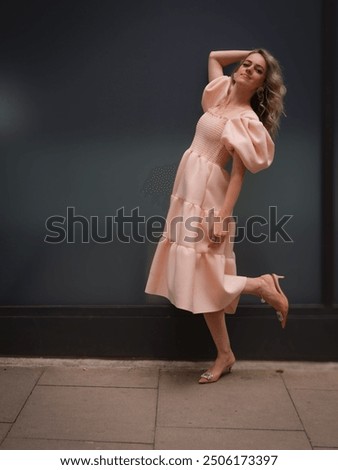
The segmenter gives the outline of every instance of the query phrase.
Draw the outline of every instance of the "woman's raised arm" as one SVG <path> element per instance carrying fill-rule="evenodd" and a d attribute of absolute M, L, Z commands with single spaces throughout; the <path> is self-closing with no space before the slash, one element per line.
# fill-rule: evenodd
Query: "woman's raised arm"
<path fill-rule="evenodd" d="M 209 55 L 208 68 L 209 82 L 223 75 L 223 67 L 224 67 L 233 63 L 238 62 L 246 57 L 252 51 L 248 50 L 228 50 L 224 51 L 211 51 Z"/>

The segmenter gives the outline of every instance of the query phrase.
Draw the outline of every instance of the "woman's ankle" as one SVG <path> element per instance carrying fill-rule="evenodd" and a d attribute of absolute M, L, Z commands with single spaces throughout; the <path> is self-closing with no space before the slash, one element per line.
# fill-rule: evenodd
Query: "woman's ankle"
<path fill-rule="evenodd" d="M 261 296 L 261 292 L 263 283 L 262 275 L 258 277 L 253 278 L 247 277 L 247 279 L 246 284 L 242 292 L 244 294 L 248 294 L 257 296 Z"/>
<path fill-rule="evenodd" d="M 221 362 L 228 362 L 234 359 L 235 357 L 231 349 L 228 349 L 230 350 L 220 352 L 220 351 L 218 352 L 216 360 L 218 360 Z"/>

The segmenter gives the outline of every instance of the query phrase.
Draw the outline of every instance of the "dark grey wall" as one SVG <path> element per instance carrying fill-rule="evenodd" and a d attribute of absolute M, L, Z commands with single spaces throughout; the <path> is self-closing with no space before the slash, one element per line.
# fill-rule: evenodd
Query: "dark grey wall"
<path fill-rule="evenodd" d="M 337 87 L 336 85 L 334 100 L 335 105 L 334 110 L 335 125 L 334 130 L 334 145 L 335 165 L 334 178 L 335 184 L 334 186 L 335 190 L 334 194 L 335 200 L 334 214 L 335 212 L 335 232 L 334 236 L 335 242 L 335 251 L 333 255 L 335 260 L 335 304 L 338 305 L 338 192 L 337 188 L 338 174 L 338 114 L 338 96 Z M 338 62 L 337 58 L 338 48 L 338 36 L 336 33 L 335 44 L 335 52 L 336 52 L 334 60 L 335 66 L 335 73 L 334 80 L 337 85 L 338 81 Z M 338 9 L 336 6 L 335 15 L 335 25 L 338 25 Z"/>
<path fill-rule="evenodd" d="M 248 49 L 260 46 L 270 49 L 282 64 L 288 89 L 286 104 L 287 118 L 283 120 L 274 164 L 268 171 L 246 177 L 246 184 L 237 207 L 241 224 L 252 214 L 268 216 L 268 206 L 278 206 L 278 217 L 290 213 L 293 217 L 286 227 L 294 243 L 241 243 L 236 246 L 239 275 L 254 275 L 274 271 L 286 274 L 285 286 L 292 303 L 320 303 L 320 0 L 285 0 L 279 4 L 266 0 L 236 2 L 220 0 L 125 1 L 75 1 L 30 1 L 18 6 L 2 6 L 0 35 L 1 41 L 0 93 L 1 173 L 1 265 L 0 301 L 2 305 L 126 305 L 168 303 L 164 299 L 144 295 L 144 287 L 155 244 L 148 242 L 122 243 L 115 239 L 110 244 L 80 243 L 78 229 L 75 243 L 47 244 L 45 222 L 52 215 L 66 216 L 66 207 L 74 207 L 77 215 L 99 217 L 101 230 L 105 216 L 116 215 L 117 209 L 124 207 L 126 215 L 139 206 L 140 216 L 165 215 L 174 171 L 184 150 L 190 145 L 196 122 L 201 113 L 200 97 L 207 80 L 207 57 L 211 49 Z M 140 225 L 140 234 L 145 235 L 144 225 Z"/>

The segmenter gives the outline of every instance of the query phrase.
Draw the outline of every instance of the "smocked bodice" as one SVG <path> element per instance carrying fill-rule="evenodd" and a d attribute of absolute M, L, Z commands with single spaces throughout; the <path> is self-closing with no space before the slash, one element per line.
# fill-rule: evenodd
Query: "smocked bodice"
<path fill-rule="evenodd" d="M 222 142 L 221 139 L 227 117 L 215 114 L 210 110 L 202 115 L 197 124 L 195 134 L 190 148 L 202 157 L 207 159 L 213 163 L 217 164 L 223 167 L 230 158 L 230 155 L 226 148 Z"/>

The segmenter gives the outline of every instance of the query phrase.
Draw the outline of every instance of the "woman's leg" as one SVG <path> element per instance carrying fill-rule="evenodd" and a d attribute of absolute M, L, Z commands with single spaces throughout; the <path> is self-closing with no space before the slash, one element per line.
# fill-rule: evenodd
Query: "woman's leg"
<path fill-rule="evenodd" d="M 257 296 L 258 296 L 262 295 L 260 294 L 263 284 L 263 282 L 262 277 L 258 277 L 254 278 L 247 277 L 246 285 L 241 293 L 244 294 L 249 294 Z"/>
<path fill-rule="evenodd" d="M 221 311 L 204 313 L 204 317 L 215 344 L 217 351 L 217 357 L 211 368 L 205 373 L 211 377 L 210 379 L 201 378 L 199 383 L 205 383 L 217 381 L 225 370 L 236 360 L 231 349 L 230 342 L 226 326 L 224 310 Z M 266 274 L 259 277 L 253 278 L 248 277 L 244 288 L 241 293 L 254 295 L 263 298 L 274 308 L 282 312 L 282 327 L 285 326 L 288 309 L 288 301 L 286 297 L 277 287 L 271 274 Z"/>
<path fill-rule="evenodd" d="M 220 377 L 228 368 L 232 366 L 235 361 L 235 357 L 231 349 L 230 342 L 226 326 L 224 310 L 216 312 L 209 312 L 204 314 L 204 317 L 214 342 L 217 350 L 217 357 L 212 367 L 208 369 L 205 374 L 210 375 L 209 379 L 201 377 L 200 383 L 205 383 L 217 381 Z"/>

